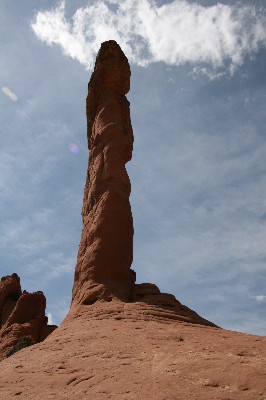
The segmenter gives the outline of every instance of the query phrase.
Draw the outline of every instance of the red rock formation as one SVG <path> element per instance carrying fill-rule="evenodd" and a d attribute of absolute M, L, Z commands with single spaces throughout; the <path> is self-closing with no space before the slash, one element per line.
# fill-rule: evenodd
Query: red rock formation
<path fill-rule="evenodd" d="M 130 79 L 130 69 L 127 58 L 115 41 L 109 41 L 102 44 L 96 60 L 95 68 L 88 86 L 87 107 L 88 137 L 88 143 L 90 151 L 89 162 L 82 209 L 83 227 L 81 240 L 78 254 L 73 291 L 73 304 L 92 304 L 98 299 L 110 300 L 116 298 L 126 301 L 131 300 L 132 286 L 132 276 L 130 269 L 133 257 L 133 222 L 129 198 L 131 187 L 125 164 L 131 159 L 133 143 L 133 134 L 130 120 L 129 103 L 125 96 L 129 89 Z"/>
<path fill-rule="evenodd" d="M 11 274 L 13 275 L 3 277 L 0 282 L 0 318 L 1 322 L 0 329 L 0 359 L 5 358 L 7 352 L 25 336 L 30 336 L 35 343 L 39 342 L 45 339 L 56 327 L 55 325 L 48 325 L 48 319 L 45 315 L 46 301 L 44 294 L 41 292 L 29 293 L 25 292 L 21 293 L 20 279 L 17 274 Z"/>
<path fill-rule="evenodd" d="M 79 399 L 108 400 L 264 400 L 266 396 L 266 337 L 248 335 L 207 326 L 191 324 L 171 319 L 162 319 L 149 315 L 141 308 L 143 303 L 105 302 L 100 301 L 91 306 L 83 306 L 83 313 L 75 318 L 65 320 L 59 328 L 43 342 L 20 351 L 11 357 L 0 362 L 0 398 L 4 400 L 24 399 L 29 400 L 75 400 Z"/>
<path fill-rule="evenodd" d="M 266 400 L 266 338 L 218 329 L 175 299 L 173 295 L 162 293 L 156 285 L 148 283 L 134 284 L 134 272 L 130 270 L 133 229 L 128 197 L 130 186 L 124 166 L 131 153 L 133 131 L 129 130 L 129 113 L 123 111 L 126 103 L 124 95 L 126 85 L 119 83 L 123 70 L 128 71 L 127 63 L 119 47 L 112 41 L 103 44 L 97 59 L 95 71 L 89 87 L 88 105 L 88 128 L 90 148 L 89 170 L 84 192 L 83 217 L 83 229 L 76 270 L 72 306 L 69 314 L 59 328 L 43 342 L 22 350 L 13 356 L 2 361 L 0 371 L 0 399 L 12 400 L 18 396 L 22 399 L 44 400 L 49 399 L 65 400 L 88 399 L 101 400 L 105 399 L 190 400 Z M 14 307 L 13 316 L 8 319 L 5 326 L 12 321 L 11 328 L 18 321 L 23 324 L 27 318 L 32 318 L 36 327 L 40 320 L 37 308 L 24 320 Z M 3 297 L 0 290 L 0 305 L 7 310 L 13 309 L 12 303 L 8 304 L 7 281 Z M 39 293 L 37 298 L 43 314 L 44 307 L 43 298 Z M 128 117 L 124 137 L 122 116 Z M 11 285 L 15 298 L 21 287 Z M 23 301 L 29 301 L 29 297 L 22 295 Z M 45 327 L 40 335 L 48 333 Z M 128 144 L 130 152 L 125 151 Z"/>
<path fill-rule="evenodd" d="M 10 276 L 5 276 L 1 278 L 0 285 L 0 329 L 6 321 L 13 309 L 22 292 L 21 293 L 20 278 L 15 273 Z"/>
<path fill-rule="evenodd" d="M 71 309 L 79 313 L 80 306 L 93 304 L 98 300 L 110 301 L 115 299 L 127 302 L 131 301 L 142 302 L 142 308 L 147 308 L 147 313 L 156 314 L 162 318 L 170 318 L 215 326 L 199 316 L 193 311 L 184 306 L 171 294 L 162 294 L 156 286 L 151 284 L 135 285 L 136 275 L 130 268 L 133 258 L 133 221 L 129 199 L 131 187 L 125 164 L 131 159 L 133 146 L 133 133 L 130 120 L 129 103 L 125 96 L 130 87 L 130 68 L 126 57 L 117 43 L 113 40 L 102 43 L 96 59 L 95 67 L 88 86 L 88 94 L 86 103 L 88 144 L 90 152 L 88 169 L 84 192 L 82 212 L 83 227 L 76 268 Z"/>

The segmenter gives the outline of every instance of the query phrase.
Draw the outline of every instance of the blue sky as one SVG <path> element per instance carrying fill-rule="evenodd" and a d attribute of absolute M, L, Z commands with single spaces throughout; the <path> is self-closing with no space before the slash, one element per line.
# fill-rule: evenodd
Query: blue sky
<path fill-rule="evenodd" d="M 132 185 L 131 201 L 135 227 L 133 268 L 137 271 L 137 282 L 155 282 L 162 291 L 173 293 L 179 300 L 206 318 L 225 328 L 250 333 L 266 335 L 266 131 L 266 84 L 265 75 L 266 53 L 266 9 L 264 1 L 223 2 L 218 5 L 215 1 L 154 1 L 148 0 L 102 1 L 68 0 L 63 3 L 53 0 L 26 0 L 22 3 L 0 0 L 1 57 L 0 62 L 1 81 L 0 104 L 1 121 L 0 172 L 0 254 L 1 276 L 17 272 L 21 277 L 23 289 L 31 291 L 43 290 L 47 298 L 47 311 L 55 323 L 60 323 L 69 308 L 76 257 L 81 231 L 81 207 L 87 164 L 85 102 L 87 87 L 96 53 L 102 40 L 117 39 L 129 59 L 132 71 L 131 90 L 128 96 L 131 103 L 131 116 L 135 139 L 133 158 L 127 167 Z"/>

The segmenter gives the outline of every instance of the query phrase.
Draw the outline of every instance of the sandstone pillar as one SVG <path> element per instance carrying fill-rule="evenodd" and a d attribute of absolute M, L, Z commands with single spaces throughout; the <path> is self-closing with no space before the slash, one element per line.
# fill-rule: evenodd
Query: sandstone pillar
<path fill-rule="evenodd" d="M 130 69 L 128 61 L 118 44 L 114 41 L 107 41 L 102 44 L 97 56 L 94 71 L 89 82 L 86 106 L 87 116 L 87 127 L 89 154 L 89 163 L 85 186 L 82 212 L 83 228 L 76 266 L 72 300 L 73 304 L 92 304 L 99 299 L 109 301 L 115 298 L 125 301 L 130 300 L 132 288 L 133 274 L 130 268 L 133 258 L 133 221 L 129 199 L 131 187 L 125 164 L 131 159 L 133 146 L 133 133 L 130 118 L 129 103 L 125 95 L 130 89 Z"/>

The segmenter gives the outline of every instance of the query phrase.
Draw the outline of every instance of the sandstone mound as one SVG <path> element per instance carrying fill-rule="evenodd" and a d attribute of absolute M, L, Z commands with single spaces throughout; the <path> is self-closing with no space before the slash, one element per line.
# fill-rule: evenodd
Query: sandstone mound
<path fill-rule="evenodd" d="M 28 293 L 24 290 L 22 294 L 20 283 L 20 279 L 16 273 L 9 276 L 2 277 L 0 283 L 0 360 L 6 357 L 6 354 L 25 337 L 31 338 L 33 342 L 37 343 L 45 339 L 49 334 L 55 330 L 57 326 L 53 325 L 48 325 L 48 319 L 45 315 L 46 301 L 44 294 L 41 292 Z"/>
<path fill-rule="evenodd" d="M 79 312 L 75 317 L 69 316 L 58 329 L 43 342 L 22 350 L 9 358 L 1 362 L 0 375 L 0 399 L 10 400 L 18 397 L 24 400 L 44 400 L 48 399 L 61 400 L 81 400 L 85 399 L 106 400 L 138 399 L 157 400 L 266 400 L 266 338 L 232 332 L 207 326 L 193 324 L 166 318 L 159 318 L 147 312 L 145 303 L 126 303 L 115 299 L 110 302 L 99 301 L 89 306 L 81 306 Z"/>

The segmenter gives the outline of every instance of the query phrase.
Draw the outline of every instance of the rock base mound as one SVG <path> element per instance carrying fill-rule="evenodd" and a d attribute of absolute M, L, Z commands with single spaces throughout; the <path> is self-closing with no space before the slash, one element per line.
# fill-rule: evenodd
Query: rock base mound
<path fill-rule="evenodd" d="M 160 315 L 162 308 L 139 301 L 130 303 L 113 300 L 109 302 L 99 301 L 89 306 L 82 305 L 75 313 L 69 315 L 59 328 L 43 342 L 22 350 L 1 363 L 0 376 L 0 386 L 1 396 L 6 400 L 10 400 L 18 397 L 24 400 L 45 400 L 49 399 L 64 400 L 92 399 L 97 400 L 137 400 L 141 399 L 154 400 L 264 400 L 266 396 L 266 338 L 228 331 L 210 326 L 189 323 Z"/>
<path fill-rule="evenodd" d="M 119 301 L 118 299 L 110 297 L 108 300 L 104 299 L 98 299 L 90 305 L 82 305 L 72 306 L 66 320 L 73 319 L 85 316 L 92 320 L 103 319 L 110 317 L 116 320 L 132 320 L 136 321 L 140 320 L 149 321 L 159 321 L 163 322 L 172 321 L 180 321 L 192 324 L 197 324 L 219 328 L 215 324 L 201 317 L 194 311 L 179 302 L 174 295 L 160 292 L 159 288 L 155 284 L 147 283 L 133 285 L 133 293 L 132 300 L 128 302 Z"/>

